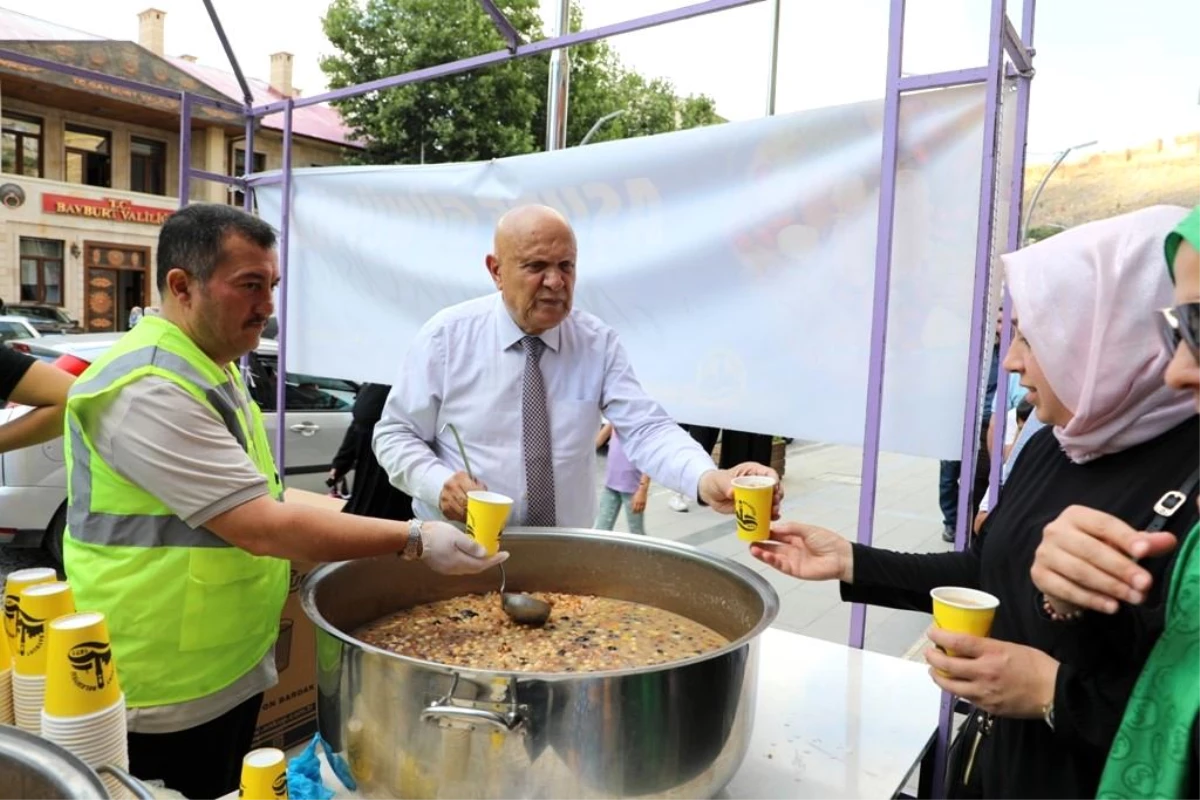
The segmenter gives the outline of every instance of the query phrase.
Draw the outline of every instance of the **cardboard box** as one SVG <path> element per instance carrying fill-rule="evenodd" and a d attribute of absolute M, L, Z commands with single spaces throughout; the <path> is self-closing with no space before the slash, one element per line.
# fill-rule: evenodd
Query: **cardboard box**
<path fill-rule="evenodd" d="M 315 628 L 301 610 L 299 589 L 307 575 L 319 565 L 307 562 L 292 562 L 289 593 L 282 612 L 279 637 L 275 649 L 276 666 L 279 674 L 279 683 L 265 694 L 253 743 L 254 747 L 275 747 L 286 750 L 307 742 L 316 731 L 316 643 Z M 345 501 L 301 490 L 288 489 L 285 494 L 285 502 L 296 502 L 339 511 Z"/>

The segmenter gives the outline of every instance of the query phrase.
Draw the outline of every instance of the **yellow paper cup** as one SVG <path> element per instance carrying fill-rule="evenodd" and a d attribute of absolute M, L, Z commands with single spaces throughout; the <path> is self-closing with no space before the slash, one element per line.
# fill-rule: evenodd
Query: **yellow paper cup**
<path fill-rule="evenodd" d="M 262 748 L 251 751 L 244 757 L 238 796 L 247 800 L 280 800 L 288 798 L 288 793 L 285 755 L 281 750 L 273 748 Z"/>
<path fill-rule="evenodd" d="M 498 493 L 486 491 L 473 491 L 468 493 L 467 513 L 466 517 L 467 533 L 484 546 L 489 556 L 498 552 L 500 537 L 509 517 L 513 503 L 513 499 Z"/>
<path fill-rule="evenodd" d="M 48 624 L 55 619 L 75 613 L 75 609 L 72 591 L 68 583 L 55 581 L 28 586 L 20 591 L 17 615 L 17 646 L 14 656 L 14 668 L 17 673 L 25 675 L 44 675 L 46 670 Z"/>
<path fill-rule="evenodd" d="M 933 607 L 933 614 L 935 625 L 944 630 L 985 638 L 989 635 L 999 601 L 994 595 L 978 590 L 961 587 L 938 587 L 930 591 Z M 954 656 L 954 651 L 947 651 L 947 655 Z"/>
<path fill-rule="evenodd" d="M 56 717 L 70 717 L 92 714 L 109 707 L 120 699 L 121 693 L 111 651 L 110 639 L 105 616 L 98 612 L 87 612 L 60 617 L 49 623 L 46 672 L 45 710 L 47 714 Z"/>
<path fill-rule="evenodd" d="M 738 537 L 745 541 L 761 541 L 769 539 L 774 493 L 777 480 L 766 476 L 746 476 L 737 478 L 732 481 L 734 492 L 734 512 L 737 522 Z"/>
<path fill-rule="evenodd" d="M 17 611 L 19 604 L 19 595 L 22 589 L 35 584 L 57 581 L 57 574 L 53 568 L 32 568 L 12 572 L 7 576 L 4 601 L 4 623 L 8 649 L 10 654 L 15 654 L 17 633 L 16 626 Z"/>

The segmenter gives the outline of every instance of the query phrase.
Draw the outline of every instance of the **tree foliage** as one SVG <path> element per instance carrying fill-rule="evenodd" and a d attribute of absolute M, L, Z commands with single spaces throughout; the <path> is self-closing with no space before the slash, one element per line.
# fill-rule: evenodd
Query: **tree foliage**
<path fill-rule="evenodd" d="M 545 147 L 549 56 L 545 54 L 513 60 L 442 78 L 369 93 L 336 103 L 340 113 L 366 148 L 354 158 L 363 163 L 428 163 L 483 160 L 538 151 Z M 336 52 L 322 59 L 321 66 L 334 90 L 504 49 L 505 43 L 477 0 L 333 0 L 323 20 L 324 30 Z M 624 113 L 606 122 L 591 138 L 593 142 L 658 133 L 722 121 L 708 96 L 679 97 L 670 82 L 659 78 L 648 79 L 624 67 L 606 42 L 601 41 L 570 48 L 571 64 L 567 143 L 576 146 L 599 119 L 616 110 Z M 535 0 L 504 0 L 498 4 L 527 43 L 546 37 Z M 576 5 L 571 15 L 572 30 L 583 29 L 583 16 Z"/>

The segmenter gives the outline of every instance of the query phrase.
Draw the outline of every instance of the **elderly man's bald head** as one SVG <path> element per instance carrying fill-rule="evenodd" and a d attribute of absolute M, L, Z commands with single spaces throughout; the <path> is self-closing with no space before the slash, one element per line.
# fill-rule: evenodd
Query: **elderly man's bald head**
<path fill-rule="evenodd" d="M 550 207 L 539 205 L 526 205 L 509 210 L 498 221 L 494 236 L 494 251 L 486 259 L 487 266 L 511 316 L 519 327 L 528 334 L 537 335 L 560 324 L 571 311 L 575 276 L 576 242 L 570 224 L 561 213 Z"/>
<path fill-rule="evenodd" d="M 549 206 L 532 204 L 516 207 L 503 214 L 497 222 L 494 233 L 494 249 L 497 253 L 503 250 L 512 242 L 519 241 L 532 235 L 543 235 L 549 231 L 566 232 L 574 239 L 573 231 L 568 221 L 560 212 Z"/>

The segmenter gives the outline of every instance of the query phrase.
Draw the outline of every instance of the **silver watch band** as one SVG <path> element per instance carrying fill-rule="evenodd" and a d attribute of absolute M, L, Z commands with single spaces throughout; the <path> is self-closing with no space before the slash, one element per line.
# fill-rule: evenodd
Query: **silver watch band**
<path fill-rule="evenodd" d="M 406 560 L 418 560 L 423 553 L 422 526 L 422 521 L 418 519 L 414 518 L 409 522 L 409 531 L 407 540 L 401 556 Z"/>

